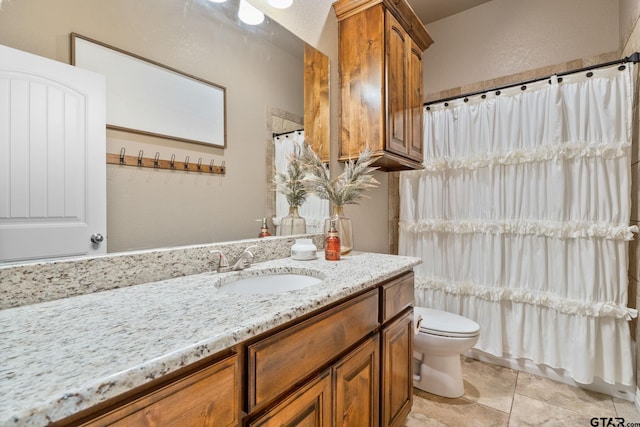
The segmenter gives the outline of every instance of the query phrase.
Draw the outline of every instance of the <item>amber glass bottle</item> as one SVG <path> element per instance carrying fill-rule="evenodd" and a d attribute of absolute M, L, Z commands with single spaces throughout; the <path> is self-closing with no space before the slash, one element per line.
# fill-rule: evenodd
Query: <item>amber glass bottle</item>
<path fill-rule="evenodd" d="M 340 260 L 340 254 L 341 248 L 340 239 L 333 220 L 331 223 L 327 236 L 325 240 L 325 259 L 331 261 L 336 261 Z"/>
<path fill-rule="evenodd" d="M 262 220 L 262 224 L 260 232 L 258 235 L 259 238 L 272 236 L 271 235 L 269 231 L 267 223 L 266 218 L 263 218 Z"/>

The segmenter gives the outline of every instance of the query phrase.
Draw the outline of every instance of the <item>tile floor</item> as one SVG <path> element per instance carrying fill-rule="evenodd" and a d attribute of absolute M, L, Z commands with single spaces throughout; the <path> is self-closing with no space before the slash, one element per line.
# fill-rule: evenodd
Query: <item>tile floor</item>
<path fill-rule="evenodd" d="M 463 370 L 465 393 L 463 397 L 455 399 L 443 398 L 415 389 L 413 409 L 402 427 L 446 426 L 482 427 L 489 426 L 596 426 L 619 425 L 616 417 L 624 418 L 623 426 L 635 422 L 640 427 L 640 414 L 632 402 L 593 392 L 529 374 L 463 357 Z M 608 419 L 592 421 L 594 417 Z M 610 425 L 608 418 L 613 418 Z"/>

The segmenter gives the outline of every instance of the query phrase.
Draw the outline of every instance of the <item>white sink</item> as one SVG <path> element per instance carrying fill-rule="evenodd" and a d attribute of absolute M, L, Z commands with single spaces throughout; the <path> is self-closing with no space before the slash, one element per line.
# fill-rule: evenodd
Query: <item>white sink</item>
<path fill-rule="evenodd" d="M 323 279 L 305 274 L 289 272 L 285 273 L 268 273 L 245 277 L 230 277 L 216 285 L 221 290 L 227 292 L 246 295 L 267 294 L 279 293 L 303 289 L 323 282 Z"/>

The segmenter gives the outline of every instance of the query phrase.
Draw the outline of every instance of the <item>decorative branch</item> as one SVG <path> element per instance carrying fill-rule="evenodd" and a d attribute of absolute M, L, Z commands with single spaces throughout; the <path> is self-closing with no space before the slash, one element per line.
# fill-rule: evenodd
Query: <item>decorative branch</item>
<path fill-rule="evenodd" d="M 335 206 L 342 206 L 346 204 L 356 204 L 362 199 L 367 197 L 362 193 L 368 189 L 376 187 L 380 184 L 371 174 L 377 167 L 369 166 L 375 161 L 368 148 L 361 152 L 356 161 L 350 160 L 345 163 L 344 171 L 338 177 L 331 179 L 328 166 L 324 164 L 312 149 L 307 144 L 301 155 L 301 161 L 306 173 L 303 181 L 309 192 L 316 194 L 320 198 L 330 200 Z"/>

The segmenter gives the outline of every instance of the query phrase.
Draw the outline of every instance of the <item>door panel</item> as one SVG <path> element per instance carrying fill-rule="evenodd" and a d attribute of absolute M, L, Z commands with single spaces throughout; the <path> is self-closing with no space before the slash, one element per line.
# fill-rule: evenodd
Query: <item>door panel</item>
<path fill-rule="evenodd" d="M 91 72 L 0 45 L 0 262 L 106 253 L 106 241 L 99 245 L 91 243 L 90 238 L 95 232 L 106 236 L 105 104 L 105 85 L 103 77 Z"/>
<path fill-rule="evenodd" d="M 407 56 L 406 52 L 407 44 L 407 35 L 399 23 L 391 13 L 387 11 L 386 15 L 387 31 L 386 29 L 387 43 L 387 60 L 386 64 L 387 72 L 387 102 L 388 128 L 387 149 L 392 152 L 406 156 L 407 152 L 407 138 L 406 131 L 407 127 L 406 94 L 407 79 L 406 70 L 406 64 Z"/>

